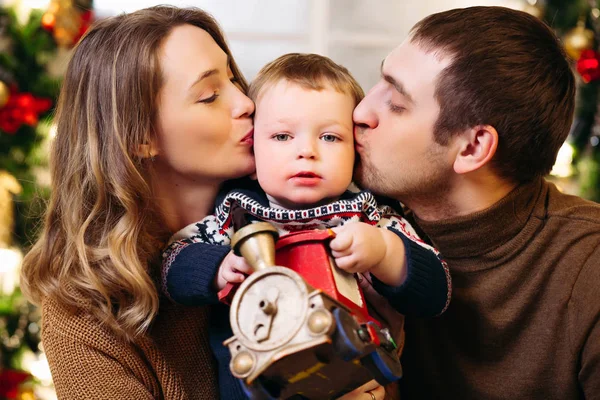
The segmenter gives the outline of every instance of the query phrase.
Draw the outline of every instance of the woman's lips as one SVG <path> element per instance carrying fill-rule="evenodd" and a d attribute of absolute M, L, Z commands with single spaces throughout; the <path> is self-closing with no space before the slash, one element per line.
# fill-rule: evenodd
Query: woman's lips
<path fill-rule="evenodd" d="M 252 128 L 240 141 L 241 143 L 251 145 L 253 144 L 253 139 L 254 131 Z"/>

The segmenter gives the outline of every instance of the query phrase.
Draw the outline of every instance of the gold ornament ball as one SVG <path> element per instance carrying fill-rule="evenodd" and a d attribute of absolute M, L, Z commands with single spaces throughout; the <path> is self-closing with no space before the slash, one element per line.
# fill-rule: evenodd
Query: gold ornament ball
<path fill-rule="evenodd" d="M 572 59 L 577 60 L 580 58 L 582 51 L 593 48 L 594 40 L 594 33 L 591 29 L 586 29 L 583 22 L 579 22 L 577 26 L 565 35 L 564 40 L 565 50 Z"/>
<path fill-rule="evenodd" d="M 543 6 L 536 2 L 534 4 L 530 4 L 528 1 L 523 7 L 523 11 L 524 11 L 529 14 L 541 19 L 543 16 L 545 12 L 545 10 Z"/>
<path fill-rule="evenodd" d="M 7 103 L 9 99 L 10 95 L 10 91 L 8 85 L 0 80 L 0 108 L 4 107 Z"/>

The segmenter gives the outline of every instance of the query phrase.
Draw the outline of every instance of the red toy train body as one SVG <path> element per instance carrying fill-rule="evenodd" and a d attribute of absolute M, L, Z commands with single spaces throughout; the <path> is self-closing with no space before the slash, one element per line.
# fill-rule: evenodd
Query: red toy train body
<path fill-rule="evenodd" d="M 284 236 L 275 243 L 278 235 L 276 229 L 268 223 L 260 222 L 243 227 L 233 238 L 232 245 L 237 254 L 243 255 L 255 270 L 237 289 L 231 302 L 230 321 L 234 336 L 226 341 L 232 356 L 230 368 L 234 376 L 240 378 L 249 397 L 255 399 L 319 399 L 336 398 L 373 379 L 384 385 L 399 379 L 402 373 L 395 343 L 388 331 L 369 315 L 365 299 L 355 276 L 338 269 L 329 251 L 328 242 L 335 235 L 329 230 L 301 231 Z M 232 291 L 231 285 L 219 294 L 226 302 Z"/>

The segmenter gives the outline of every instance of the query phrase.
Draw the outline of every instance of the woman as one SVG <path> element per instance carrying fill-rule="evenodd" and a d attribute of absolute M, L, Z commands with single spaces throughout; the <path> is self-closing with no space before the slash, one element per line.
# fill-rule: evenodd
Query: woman
<path fill-rule="evenodd" d="M 51 152 L 52 194 L 42 234 L 24 261 L 21 285 L 30 300 L 41 305 L 43 316 L 42 338 L 59 398 L 162 399 L 217 399 L 217 379 L 207 340 L 209 309 L 177 306 L 159 297 L 155 283 L 160 250 L 171 233 L 211 213 L 214 199 L 222 183 L 254 172 L 254 162 L 251 149 L 253 103 L 245 96 L 246 84 L 214 19 L 200 10 L 159 6 L 103 20 L 90 29 L 75 49 L 66 74 L 57 109 L 57 133 Z M 383 398 L 383 389 L 371 382 L 349 398 Z"/>

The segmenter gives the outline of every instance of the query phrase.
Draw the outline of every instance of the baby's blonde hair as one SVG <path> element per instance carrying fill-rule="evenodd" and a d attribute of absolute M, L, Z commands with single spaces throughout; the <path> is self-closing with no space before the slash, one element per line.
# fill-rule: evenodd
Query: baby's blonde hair
<path fill-rule="evenodd" d="M 327 84 L 331 85 L 337 91 L 352 96 L 356 106 L 364 98 L 364 91 L 355 79 L 346 68 L 336 63 L 327 57 L 318 54 L 302 53 L 290 53 L 279 57 L 262 68 L 250 85 L 248 95 L 255 103 L 264 89 L 282 80 L 286 80 L 299 85 L 304 88 L 319 91 L 324 89 Z"/>

